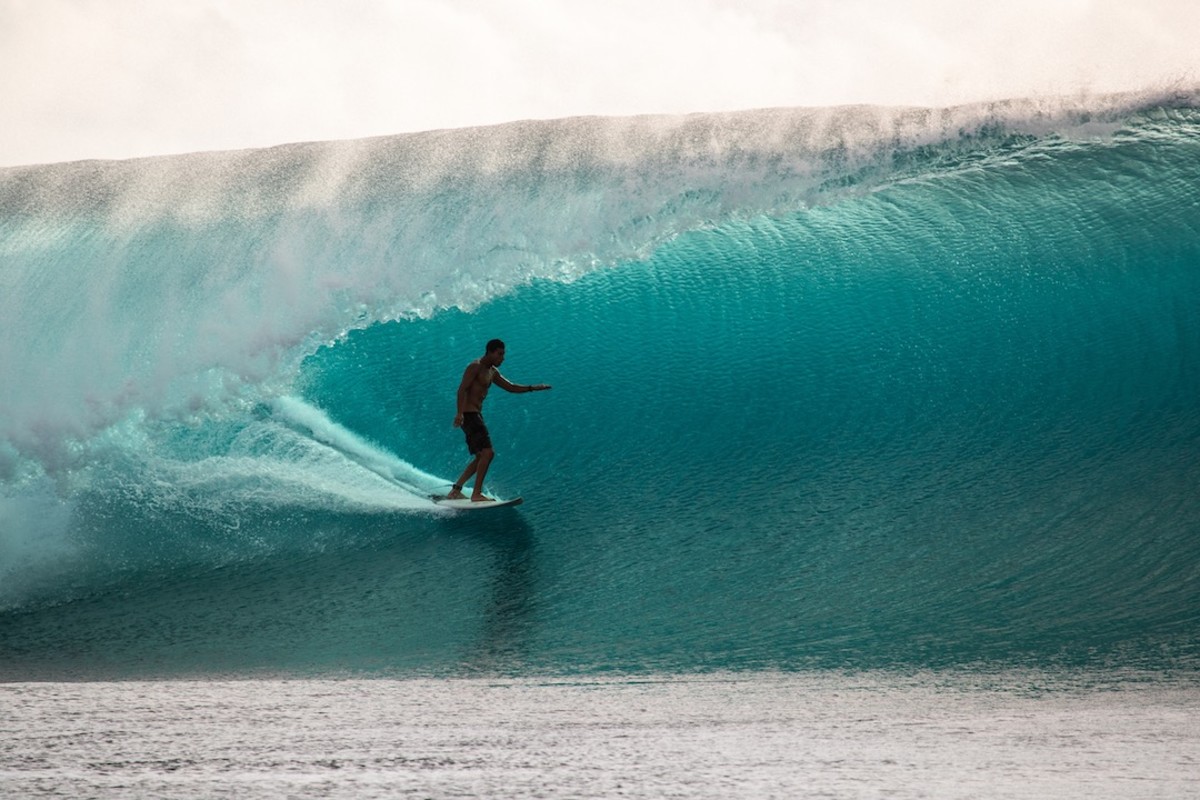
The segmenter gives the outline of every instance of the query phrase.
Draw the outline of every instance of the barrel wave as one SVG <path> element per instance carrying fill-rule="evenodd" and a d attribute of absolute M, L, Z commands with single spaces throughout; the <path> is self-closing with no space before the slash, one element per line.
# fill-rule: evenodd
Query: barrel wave
<path fill-rule="evenodd" d="M 253 151 L 0 169 L 0 678 L 286 673 L 536 673 L 1054 665 L 1195 671 L 1200 634 L 1200 107 L 1194 94 L 1176 93 L 934 109 L 835 108 L 621 119 L 572 119 Z M 520 510 L 453 515 L 427 502 L 460 471 L 468 455 L 451 421 L 460 371 L 495 336 L 507 341 L 506 376 L 555 389 L 525 396 L 493 392 L 485 411 L 497 451 L 489 488 L 527 499 Z"/>

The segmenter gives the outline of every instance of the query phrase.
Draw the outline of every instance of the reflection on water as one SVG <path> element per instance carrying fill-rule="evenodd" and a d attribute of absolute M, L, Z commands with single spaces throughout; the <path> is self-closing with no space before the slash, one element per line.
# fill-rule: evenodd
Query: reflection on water
<path fill-rule="evenodd" d="M 537 569 L 535 541 L 532 525 L 515 509 L 501 509 L 494 512 L 460 514 L 446 521 L 444 526 L 446 530 L 477 544 L 490 555 L 490 597 L 485 598 L 481 630 L 465 665 L 467 669 L 488 672 L 507 672 L 519 666 L 528 657 L 534 616 Z"/>

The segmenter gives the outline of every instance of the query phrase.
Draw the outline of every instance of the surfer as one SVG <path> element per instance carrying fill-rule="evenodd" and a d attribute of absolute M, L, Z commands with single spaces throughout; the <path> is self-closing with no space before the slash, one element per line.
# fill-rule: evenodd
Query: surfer
<path fill-rule="evenodd" d="M 484 356 L 471 362 L 466 368 L 457 391 L 457 413 L 454 420 L 454 427 L 461 427 L 465 435 L 467 446 L 472 459 L 447 496 L 448 499 L 464 499 L 463 486 L 473 475 L 475 479 L 471 499 L 474 503 L 491 500 L 482 493 L 484 479 L 494 455 L 489 433 L 482 416 L 482 405 L 493 382 L 508 392 L 519 393 L 548 390 L 552 387 L 546 384 L 526 385 L 513 384 L 502 376 L 497 369 L 505 359 L 505 343 L 498 339 L 492 339 L 486 345 Z"/>

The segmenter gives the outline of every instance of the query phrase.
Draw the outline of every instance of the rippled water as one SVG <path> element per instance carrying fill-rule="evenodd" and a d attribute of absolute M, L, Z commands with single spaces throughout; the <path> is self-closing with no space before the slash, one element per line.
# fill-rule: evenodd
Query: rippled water
<path fill-rule="evenodd" d="M 1200 794 L 1200 686 L 1159 676 L 1011 673 L 766 674 L 679 678 L 548 680 L 323 680 L 9 684 L 0 686 L 0 793 L 7 797 L 138 798 L 630 797 L 635 798 L 1187 798 Z"/>

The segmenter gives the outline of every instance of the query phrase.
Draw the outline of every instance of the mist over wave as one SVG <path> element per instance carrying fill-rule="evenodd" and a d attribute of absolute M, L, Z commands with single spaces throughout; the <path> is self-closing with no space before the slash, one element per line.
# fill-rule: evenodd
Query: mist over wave
<path fill-rule="evenodd" d="M 647 665 L 676 669 L 1068 657 L 1191 663 L 1196 643 L 1199 407 L 1200 120 L 1193 93 L 1024 101 L 945 109 L 840 108 L 544 122 L 239 152 L 0 170 L 0 599 L 13 668 L 44 663 L 55 648 L 111 651 L 113 642 L 142 642 L 112 662 L 114 671 L 266 668 Z M 449 423 L 460 369 L 494 335 L 509 341 L 511 379 L 555 384 L 553 393 L 488 400 L 499 453 L 491 484 L 529 500 L 520 516 L 470 524 L 434 509 L 425 498 L 459 472 L 466 454 Z M 271 630 L 284 614 L 303 630 L 327 629 L 304 602 L 313 587 L 348 616 L 323 642 L 294 653 L 214 623 L 268 595 L 283 602 L 253 614 Z M 150 603 L 175 633 L 143 640 L 125 621 Z M 182 599 L 214 605 L 200 621 Z M 176 643 L 207 639 L 202 657 Z M 60 625 L 67 600 L 81 621 Z M 389 625 L 388 645 L 366 634 Z"/>

